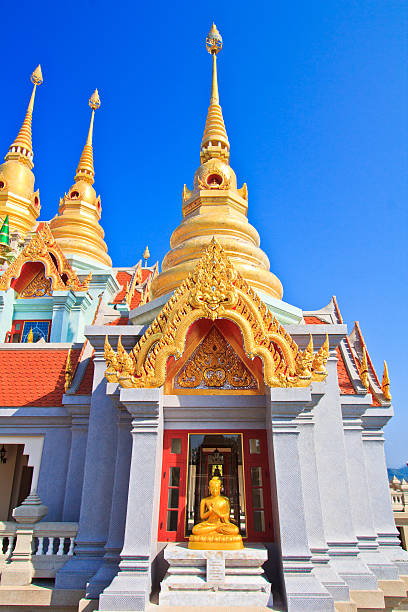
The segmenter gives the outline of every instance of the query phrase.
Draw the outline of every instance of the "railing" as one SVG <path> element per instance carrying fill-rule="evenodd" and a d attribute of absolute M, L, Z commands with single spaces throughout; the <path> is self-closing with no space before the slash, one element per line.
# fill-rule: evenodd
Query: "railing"
<path fill-rule="evenodd" d="M 33 577 L 38 578 L 54 578 L 56 573 L 67 561 L 73 555 L 74 543 L 78 528 L 78 523 L 62 522 L 40 522 L 33 525 L 33 535 L 31 539 L 31 561 L 34 569 Z M 0 522 L 0 574 L 10 560 L 16 544 L 16 535 L 20 525 L 11 520 L 7 522 Z"/>
<path fill-rule="evenodd" d="M 394 477 L 389 484 L 393 510 L 395 512 L 404 512 L 408 513 L 408 483 L 404 480 L 400 481 Z"/>

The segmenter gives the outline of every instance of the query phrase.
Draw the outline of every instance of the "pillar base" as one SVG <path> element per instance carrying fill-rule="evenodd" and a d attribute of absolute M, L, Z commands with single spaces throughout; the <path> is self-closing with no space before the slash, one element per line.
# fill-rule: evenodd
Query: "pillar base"
<path fill-rule="evenodd" d="M 393 609 L 397 607 L 401 602 L 407 601 L 407 586 L 403 580 L 379 580 L 378 582 L 379 588 L 383 591 L 385 602 L 386 609 Z"/>
<path fill-rule="evenodd" d="M 378 589 L 379 590 L 354 590 L 350 591 L 350 596 L 351 600 L 355 603 L 359 611 L 361 610 L 363 612 L 365 610 L 372 611 L 379 610 L 384 611 L 385 606 L 384 595 L 382 590 Z"/>
<path fill-rule="evenodd" d="M 87 584 L 92 577 L 98 570 L 102 563 L 103 557 L 83 557 L 83 558 L 74 555 L 56 574 L 55 583 L 55 588 L 60 589 L 86 589 Z"/>

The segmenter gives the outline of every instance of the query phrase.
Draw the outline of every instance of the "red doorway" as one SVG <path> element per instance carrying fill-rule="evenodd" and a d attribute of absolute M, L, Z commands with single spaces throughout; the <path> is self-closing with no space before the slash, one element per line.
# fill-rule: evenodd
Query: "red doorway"
<path fill-rule="evenodd" d="M 231 521 L 238 525 L 241 535 L 248 541 L 273 541 L 273 526 L 271 500 L 271 489 L 268 459 L 267 436 L 265 430 L 225 431 L 202 431 L 166 430 L 164 434 L 158 541 L 186 541 L 191 531 L 192 525 L 199 521 L 199 500 L 208 493 L 208 482 L 212 474 L 220 475 L 223 483 L 223 494 L 230 498 L 231 510 Z"/>

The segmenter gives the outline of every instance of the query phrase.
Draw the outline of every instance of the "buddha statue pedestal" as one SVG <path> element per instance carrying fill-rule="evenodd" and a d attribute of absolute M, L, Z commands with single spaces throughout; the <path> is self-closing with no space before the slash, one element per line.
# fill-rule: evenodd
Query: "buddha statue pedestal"
<path fill-rule="evenodd" d="M 197 524 L 193 527 L 192 534 L 189 539 L 188 548 L 198 550 L 236 550 L 243 549 L 243 543 L 238 527 L 229 521 L 230 513 L 230 507 L 229 500 L 225 497 L 220 495 L 221 489 L 221 480 L 217 477 L 213 477 L 209 483 L 209 487 L 210 495 L 202 500 L 200 506 L 200 517 L 205 520 Z"/>
<path fill-rule="evenodd" d="M 169 543 L 164 550 L 164 558 L 169 564 L 168 571 L 161 583 L 159 599 L 159 604 L 165 606 L 185 606 L 193 611 L 195 606 L 209 607 L 214 606 L 235 607 L 235 606 L 258 607 L 262 608 L 272 605 L 271 585 L 263 574 L 262 566 L 267 559 L 267 551 L 263 545 L 257 543 L 249 544 L 239 550 L 200 550 L 188 548 L 187 543 Z"/>
<path fill-rule="evenodd" d="M 200 516 L 203 520 L 194 526 L 188 544 L 168 544 L 164 552 L 164 557 L 170 566 L 161 586 L 159 601 L 160 605 L 177 606 L 181 601 L 183 606 L 258 606 L 263 607 L 271 603 L 270 598 L 271 586 L 264 576 L 261 567 L 267 559 L 267 552 L 262 544 L 255 544 L 244 547 L 238 527 L 229 520 L 230 514 L 229 500 L 221 494 L 221 479 L 214 476 L 209 483 L 210 495 L 202 500 L 200 506 Z"/>

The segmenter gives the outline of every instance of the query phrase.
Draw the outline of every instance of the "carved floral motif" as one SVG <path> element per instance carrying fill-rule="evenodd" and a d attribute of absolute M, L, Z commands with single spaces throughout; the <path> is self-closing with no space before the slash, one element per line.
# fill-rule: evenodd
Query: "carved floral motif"
<path fill-rule="evenodd" d="M 41 271 L 32 279 L 19 295 L 20 298 L 32 298 L 37 297 L 52 296 L 52 287 L 51 289 L 52 282 L 50 278 L 46 278 L 44 271 Z"/>
<path fill-rule="evenodd" d="M 237 389 L 257 389 L 257 381 L 222 335 L 213 327 L 175 378 L 175 388 L 186 389 L 200 388 Z"/>

